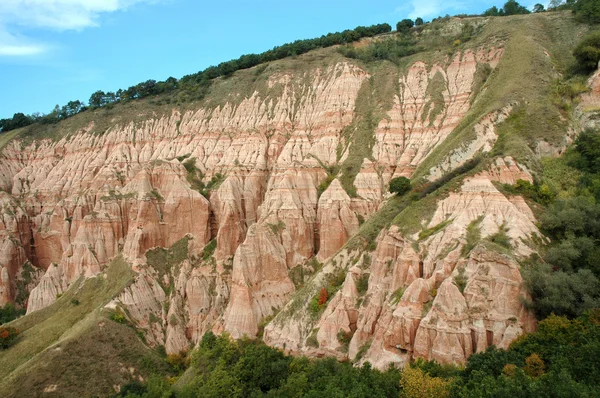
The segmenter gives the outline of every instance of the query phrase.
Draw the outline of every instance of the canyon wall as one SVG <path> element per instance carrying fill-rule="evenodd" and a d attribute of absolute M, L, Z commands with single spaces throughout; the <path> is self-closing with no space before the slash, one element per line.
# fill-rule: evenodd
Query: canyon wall
<path fill-rule="evenodd" d="M 531 211 L 521 197 L 505 197 L 493 184 L 532 178 L 528 171 L 509 157 L 494 159 L 492 167 L 464 181 L 459 189 L 438 202 L 421 229 L 434 231 L 426 238 L 404 232 L 400 224 L 381 230 L 372 251 L 345 247 L 347 241 L 388 201 L 387 184 L 395 176 L 411 177 L 418 166 L 440 145 L 463 120 L 477 99 L 481 68 L 495 69 L 502 60 L 503 48 L 487 46 L 440 57 L 434 62 L 417 61 L 398 71 L 388 96 L 376 104 L 383 112 L 372 128 L 370 153 L 359 158 L 359 168 L 351 171 L 360 150 L 352 132 L 362 117 L 361 105 L 372 96 L 375 74 L 356 63 L 341 59 L 327 64 L 315 61 L 304 69 L 280 69 L 248 95 L 231 93 L 219 104 L 173 109 L 164 116 L 148 116 L 143 122 L 117 123 L 100 133 L 93 122 L 57 140 L 9 141 L 0 154 L 0 200 L 3 208 L 0 257 L 0 303 L 17 302 L 31 312 L 49 305 L 77 279 L 98 274 L 120 252 L 137 273 L 134 282 L 108 306 L 121 309 L 145 334 L 149 345 L 164 344 L 168 353 L 186 350 L 210 330 L 229 333 L 235 337 L 264 335 L 265 342 L 291 351 L 368 360 L 380 368 L 415 356 L 462 364 L 467 356 L 492 344 L 504 347 L 520 333 L 534 329 L 533 318 L 524 309 L 519 298 L 525 294 L 517 261 L 489 243 L 468 242 L 469 230 L 478 229 L 481 240 L 505 232 L 519 257 L 533 252 L 526 242 L 538 233 Z M 476 138 L 429 171 L 433 181 L 479 153 L 490 151 L 497 137 L 494 127 L 510 114 L 510 105 L 480 117 L 475 132 Z M 339 289 L 317 314 L 306 312 L 318 283 L 338 269 L 348 270 Z"/>

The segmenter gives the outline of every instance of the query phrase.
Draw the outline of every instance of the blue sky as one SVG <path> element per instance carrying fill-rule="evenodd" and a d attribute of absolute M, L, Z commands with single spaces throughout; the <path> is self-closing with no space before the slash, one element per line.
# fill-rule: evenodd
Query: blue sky
<path fill-rule="evenodd" d="M 303 0 L 225 0 L 206 2 L 202 0 L 0 0 L 0 118 L 10 117 L 16 112 L 50 112 L 56 104 L 63 105 L 70 100 L 87 100 L 95 90 L 115 91 L 149 79 L 163 80 L 170 76 L 178 78 L 247 53 L 258 53 L 283 43 L 365 25 L 387 22 L 394 26 L 399 19 L 420 16 L 427 20 L 444 14 L 479 13 L 493 5 L 501 5 L 503 0 L 409 0 L 404 2 L 385 0 Z"/>

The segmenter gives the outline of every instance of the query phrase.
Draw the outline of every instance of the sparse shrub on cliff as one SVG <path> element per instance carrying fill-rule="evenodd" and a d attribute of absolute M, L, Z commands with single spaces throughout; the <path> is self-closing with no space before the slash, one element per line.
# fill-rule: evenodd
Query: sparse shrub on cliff
<path fill-rule="evenodd" d="M 508 229 L 504 224 L 500 226 L 498 231 L 494 234 L 488 237 L 488 240 L 503 247 L 507 249 L 511 249 L 512 247 L 511 240 L 507 233 L 509 229 Z"/>
<path fill-rule="evenodd" d="M 273 233 L 276 235 L 280 234 L 286 227 L 285 223 L 281 220 L 277 220 L 279 221 L 276 223 L 267 223 L 267 224 Z"/>
<path fill-rule="evenodd" d="M 208 242 L 208 243 L 203 249 L 202 253 L 202 257 L 203 261 L 207 261 L 213 256 L 217 246 L 217 242 L 216 238 Z"/>
<path fill-rule="evenodd" d="M 17 329 L 13 327 L 0 327 L 0 349 L 6 349 L 15 343 L 19 333 Z"/>
<path fill-rule="evenodd" d="M 466 287 L 468 280 L 465 273 L 465 269 L 464 267 L 460 267 L 457 274 L 453 279 L 460 292 L 463 293 Z"/>
<path fill-rule="evenodd" d="M 369 283 L 368 285 L 370 273 L 364 273 L 357 279 L 356 283 L 356 287 L 359 294 L 362 295 L 366 293 L 368 289 Z"/>
<path fill-rule="evenodd" d="M 110 319 L 118 323 L 123 324 L 127 323 L 127 318 L 126 316 L 120 308 L 118 308 L 112 312 L 110 316 Z"/>

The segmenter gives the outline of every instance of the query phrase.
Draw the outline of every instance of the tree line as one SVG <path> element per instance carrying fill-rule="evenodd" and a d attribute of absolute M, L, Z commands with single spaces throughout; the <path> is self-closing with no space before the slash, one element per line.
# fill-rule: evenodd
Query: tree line
<path fill-rule="evenodd" d="M 36 123 L 55 123 L 89 109 L 94 109 L 111 106 L 117 103 L 153 96 L 179 89 L 183 89 L 192 92 L 201 91 L 205 92 L 211 81 L 216 78 L 229 76 L 238 70 L 247 69 L 268 62 L 306 53 L 315 49 L 329 47 L 335 45 L 352 43 L 361 39 L 391 32 L 392 28 L 388 23 L 367 26 L 360 26 L 340 32 L 330 33 L 317 38 L 300 40 L 278 46 L 259 54 L 245 54 L 236 59 L 220 63 L 216 66 L 211 66 L 194 74 L 187 75 L 178 80 L 174 77 L 170 77 L 164 81 L 149 80 L 139 83 L 124 90 L 120 89 L 115 92 L 106 92 L 99 90 L 92 94 L 87 105 L 80 100 L 72 101 L 61 107 L 57 105 L 51 113 L 44 115 L 37 113 L 29 115 L 16 112 L 12 118 L 0 119 L 0 133 L 24 127 Z"/>

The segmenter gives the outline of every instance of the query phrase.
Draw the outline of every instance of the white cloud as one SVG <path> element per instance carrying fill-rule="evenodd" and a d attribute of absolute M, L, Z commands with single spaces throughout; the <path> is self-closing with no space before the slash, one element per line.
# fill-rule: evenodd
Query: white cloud
<path fill-rule="evenodd" d="M 46 51 L 48 49 L 43 45 L 31 43 L 28 39 L 21 37 L 17 37 L 5 31 L 3 31 L 0 25 L 0 56 L 27 56 L 40 54 Z"/>
<path fill-rule="evenodd" d="M 38 43 L 17 33 L 21 30 L 30 28 L 55 30 L 59 31 L 78 30 L 93 26 L 98 26 L 98 19 L 101 14 L 113 12 L 125 9 L 137 3 L 154 3 L 161 0 L 0 0 L 0 56 L 19 56 L 34 55 L 46 52 L 49 46 Z"/>

